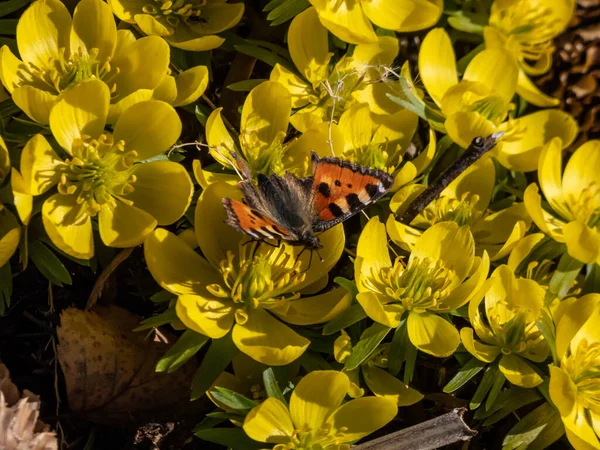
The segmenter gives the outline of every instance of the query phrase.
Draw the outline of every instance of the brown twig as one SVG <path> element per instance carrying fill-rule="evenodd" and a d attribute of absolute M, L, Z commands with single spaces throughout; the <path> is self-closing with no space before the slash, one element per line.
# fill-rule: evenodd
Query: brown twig
<path fill-rule="evenodd" d="M 428 421 L 419 424 L 381 437 L 352 448 L 359 450 L 431 450 L 446 446 L 456 442 L 469 440 L 478 433 L 470 428 L 464 423 L 463 416 L 467 409 L 464 408 L 457 408 L 452 411 Z"/>
<path fill-rule="evenodd" d="M 416 198 L 412 202 L 400 217 L 395 218 L 402 224 L 408 225 L 453 181 L 471 165 L 487 152 L 494 148 L 497 142 L 504 134 L 504 132 L 496 132 L 485 138 L 481 137 L 474 138 L 469 146 L 463 154 L 449 167 L 440 175 L 436 178 L 432 184 Z"/>
<path fill-rule="evenodd" d="M 117 269 L 119 265 L 129 257 L 135 247 L 130 248 L 126 248 L 116 255 L 114 259 L 110 263 L 102 272 L 96 281 L 87 302 L 85 309 L 86 311 L 91 309 L 95 304 L 97 300 L 102 294 L 105 284 L 113 272 Z"/>

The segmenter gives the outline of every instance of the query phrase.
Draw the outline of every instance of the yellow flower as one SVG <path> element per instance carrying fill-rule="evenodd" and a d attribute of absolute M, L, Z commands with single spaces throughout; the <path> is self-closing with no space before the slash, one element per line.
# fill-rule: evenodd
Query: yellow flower
<path fill-rule="evenodd" d="M 377 218 L 372 218 L 364 228 L 359 238 L 355 266 L 355 278 L 358 289 L 357 300 L 371 319 L 390 327 L 397 327 L 406 313 L 408 334 L 411 343 L 420 350 L 438 357 L 447 357 L 455 351 L 460 341 L 459 333 L 453 325 L 437 314 L 450 312 L 469 302 L 484 282 L 489 269 L 489 259 L 485 251 L 482 257 L 475 257 L 473 237 L 467 226 L 460 227 L 454 222 L 443 222 L 435 224 L 423 233 L 416 243 L 406 263 L 399 258 L 392 263 L 388 251 L 385 227 Z"/>
<path fill-rule="evenodd" d="M 328 49 L 328 38 L 327 31 L 320 23 L 315 8 L 311 7 L 294 18 L 291 23 L 288 34 L 288 45 L 291 57 L 301 77 L 277 63 L 269 78 L 282 84 L 290 91 L 293 108 L 302 108 L 291 117 L 290 122 L 298 131 L 304 132 L 324 122 L 337 121 L 343 111 L 355 101 L 354 96 L 372 84 L 377 84 L 385 77 L 386 69 L 391 65 L 399 50 L 398 39 L 391 37 L 378 37 L 373 43 L 357 45 L 350 57 L 344 57 L 331 69 L 329 63 L 332 56 Z M 400 109 L 396 104 L 394 112 Z M 363 97 L 360 102 L 368 102 Z"/>
<path fill-rule="evenodd" d="M 145 237 L 158 225 L 171 224 L 182 216 L 190 204 L 193 186 L 190 178 L 183 166 L 169 161 L 137 163 L 160 154 L 172 146 L 181 134 L 181 123 L 175 110 L 168 104 L 154 100 L 140 102 L 126 110 L 119 118 L 112 133 L 104 132 L 109 109 L 110 92 L 107 86 L 99 80 L 86 80 L 64 92 L 50 113 L 50 128 L 55 139 L 67 155 L 64 159 L 56 153 L 45 138 L 39 134 L 30 139 L 21 153 L 21 168 L 27 192 L 39 196 L 58 184 L 58 191 L 45 200 L 42 209 L 43 224 L 51 240 L 59 249 L 76 258 L 89 259 L 94 253 L 92 217 L 98 216 L 98 226 L 103 244 L 114 247 L 131 247 L 141 244 Z"/>
<path fill-rule="evenodd" d="M 488 209 L 496 183 L 496 171 L 493 161 L 489 158 L 484 158 L 472 165 L 455 180 L 413 220 L 409 227 L 397 221 L 391 215 L 387 223 L 387 230 L 392 240 L 407 251 L 411 250 L 424 230 L 438 222 L 449 221 L 455 222 L 460 226 L 469 225 L 476 245 L 476 253 L 480 255 L 485 249 L 493 260 L 500 259 L 507 255 L 511 250 L 525 235 L 530 225 L 531 221 L 523 203 L 513 203 L 510 207 L 495 212 Z M 390 203 L 391 209 L 401 215 L 413 199 L 427 188 L 420 184 L 412 184 L 402 188 L 395 194 Z"/>
<path fill-rule="evenodd" d="M 379 397 L 385 398 L 394 402 L 399 406 L 408 406 L 416 403 L 423 399 L 423 395 L 410 387 L 385 370 L 388 365 L 388 356 L 389 344 L 382 344 L 357 368 L 352 370 L 344 371 L 350 381 L 350 386 L 349 395 L 354 398 L 361 397 L 364 395 L 364 390 L 360 388 L 360 384 L 359 377 L 361 372 L 365 382 L 373 394 Z M 352 346 L 351 339 L 343 329 L 341 334 L 334 343 L 334 358 L 340 363 L 345 363 L 352 351 Z"/>
<path fill-rule="evenodd" d="M 196 237 L 204 258 L 194 252 L 179 238 L 165 230 L 158 229 L 148 236 L 144 245 L 146 261 L 152 275 L 162 287 L 178 296 L 176 311 L 179 318 L 188 328 L 215 339 L 222 337 L 233 328 L 233 341 L 239 349 L 257 361 L 270 365 L 285 365 L 298 358 L 306 349 L 310 341 L 295 332 L 285 324 L 275 318 L 273 314 L 288 323 L 302 325 L 326 322 L 349 306 L 351 296 L 341 288 L 303 299 L 300 294 L 314 284 L 318 284 L 335 264 L 343 251 L 344 236 L 342 226 L 336 226 L 319 236 L 325 247 L 320 252 L 322 261 L 315 255 L 309 265 L 310 251 L 298 256 L 302 249 L 282 243 L 279 247 L 265 243 L 249 243 L 245 235 L 223 224 L 225 215 L 222 198 L 241 198 L 241 192 L 234 186 L 221 182 L 214 182 L 205 189 L 198 201 L 196 211 Z"/>
<path fill-rule="evenodd" d="M 5 265 L 17 249 L 21 236 L 21 228 L 15 216 L 7 207 L 0 203 L 0 267 Z M 10 164 L 10 158 L 8 150 L 2 137 L 0 135 L 0 184 L 2 184 L 8 176 L 11 169 Z"/>
<path fill-rule="evenodd" d="M 380 28 L 402 32 L 411 32 L 421 30 L 435 25 L 439 19 L 443 10 L 443 0 L 309 0 L 318 12 L 321 23 L 331 32 L 343 41 L 353 44 L 373 43 L 378 39 L 371 22 Z"/>
<path fill-rule="evenodd" d="M 334 371 L 314 371 L 303 377 L 292 392 L 289 407 L 276 398 L 269 398 L 251 410 L 245 418 L 243 429 L 249 437 L 257 441 L 275 445 L 274 450 L 308 449 L 337 450 L 348 450 L 351 443 L 368 435 L 390 422 L 397 413 L 396 403 L 383 398 L 365 397 L 342 403 L 351 385 L 345 373 Z"/>
<path fill-rule="evenodd" d="M 48 124 L 51 108 L 64 90 L 80 81 L 93 78 L 103 81 L 110 89 L 110 101 L 109 122 L 113 123 L 124 110 L 136 102 L 153 98 L 167 101 L 177 107 L 196 100 L 204 91 L 208 82 L 208 72 L 206 67 L 200 66 L 190 69 L 175 77 L 167 75 L 170 57 L 169 46 L 159 37 L 146 37 L 137 40 L 132 32 L 127 30 L 117 30 L 113 16 L 107 4 L 100 0 L 83 0 L 77 5 L 72 19 L 65 6 L 59 0 L 37 0 L 22 14 L 17 27 L 17 42 L 22 61 L 12 54 L 7 45 L 0 48 L 0 79 L 10 93 L 16 105 L 34 120 L 42 124 Z"/>
<path fill-rule="evenodd" d="M 544 381 L 537 373 L 523 358 L 538 363 L 545 361 L 549 353 L 548 345 L 538 329 L 536 322 L 544 305 L 545 289 L 532 280 L 516 277 L 509 267 L 503 265 L 498 267 L 486 282 L 478 295 L 469 303 L 469 318 L 473 328 L 463 327 L 460 333 L 462 342 L 467 351 L 483 362 L 490 363 L 499 357 L 499 369 L 510 382 L 521 387 L 535 387 Z M 481 341 L 475 340 L 474 331 Z"/>
<path fill-rule="evenodd" d="M 589 294 L 577 299 L 571 298 L 562 302 L 563 309 L 555 316 L 556 330 L 556 347 L 559 365 L 550 367 L 550 378 L 549 393 L 552 401 L 559 411 L 570 443 L 577 450 L 600 449 L 600 397 L 598 387 L 600 383 L 600 295 Z"/>
<path fill-rule="evenodd" d="M 507 50 L 500 48 L 488 48 L 477 54 L 468 65 L 460 82 L 458 81 L 454 51 L 449 37 L 444 30 L 439 28 L 431 31 L 424 39 L 419 52 L 419 72 L 426 90 L 437 106 L 444 119 L 445 130 L 454 142 L 466 148 L 476 136 L 487 136 L 497 131 L 504 131 L 505 135 L 492 152 L 502 165 L 512 170 L 523 171 L 532 171 L 536 169 L 541 147 L 554 137 L 560 137 L 565 147 L 572 142 L 577 132 L 576 121 L 568 114 L 557 109 L 544 110 L 513 119 L 509 115 L 515 108 L 511 102 L 516 90 L 519 69 L 516 58 Z"/>
<path fill-rule="evenodd" d="M 539 183 L 553 214 L 542 209 L 542 199 L 538 192 L 538 186 L 534 184 L 529 185 L 525 192 L 524 201 L 526 207 L 537 226 L 546 234 L 558 242 L 565 243 L 570 256 L 584 263 L 600 263 L 600 141 L 592 140 L 584 144 L 575 151 L 568 162 L 561 180 L 562 164 L 561 139 L 554 139 L 544 146 L 539 162 L 538 173 Z"/>
<path fill-rule="evenodd" d="M 108 3 L 117 17 L 125 22 L 136 25 L 146 35 L 163 37 L 170 45 L 184 50 L 195 51 L 206 51 L 219 47 L 225 39 L 215 35 L 232 27 L 240 21 L 244 11 L 244 3 L 227 4 L 225 0 L 108 0 Z"/>
<path fill-rule="evenodd" d="M 433 129 L 430 133 L 430 141 L 426 149 L 411 161 L 404 161 L 403 157 L 411 142 L 418 123 L 418 117 L 413 113 L 404 109 L 376 120 L 369 110 L 369 105 L 365 103 L 358 103 L 346 110 L 341 116 L 338 124 L 332 124 L 330 131 L 331 148 L 321 148 L 324 153 L 319 156 L 330 156 L 332 148 L 335 156 L 352 161 L 364 166 L 380 169 L 394 175 L 395 181 L 391 189 L 393 191 L 413 180 L 424 171 L 432 160 L 436 150 L 436 138 Z M 320 131 L 326 127 L 319 127 Z M 315 132 L 311 130 L 307 134 Z"/>
<path fill-rule="evenodd" d="M 533 84 L 528 75 L 541 75 L 550 69 L 554 52 L 553 39 L 565 30 L 573 15 L 576 1 L 572 0 L 495 0 L 492 5 L 489 25 L 484 28 L 485 43 L 487 48 L 505 48 L 517 58 L 519 65 L 518 83 L 516 90 L 519 95 L 535 105 L 545 107 L 559 105 L 559 100 L 548 96 L 543 93 Z"/>

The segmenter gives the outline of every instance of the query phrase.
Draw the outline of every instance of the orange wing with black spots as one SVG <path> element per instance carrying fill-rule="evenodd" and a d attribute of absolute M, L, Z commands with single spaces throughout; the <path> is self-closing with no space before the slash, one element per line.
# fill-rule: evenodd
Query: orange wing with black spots
<path fill-rule="evenodd" d="M 270 239 L 277 239 L 291 240 L 295 239 L 295 234 L 285 229 L 267 216 L 259 211 L 237 200 L 224 198 L 223 202 L 227 215 L 227 219 L 225 223 L 257 240 Z"/>
<path fill-rule="evenodd" d="M 312 152 L 314 178 L 312 192 L 314 215 L 313 228 L 314 232 L 323 231 L 347 219 L 382 197 L 391 187 L 394 181 L 392 176 L 387 173 L 377 169 L 373 169 L 344 160 L 332 157 L 319 158 L 317 154 Z"/>

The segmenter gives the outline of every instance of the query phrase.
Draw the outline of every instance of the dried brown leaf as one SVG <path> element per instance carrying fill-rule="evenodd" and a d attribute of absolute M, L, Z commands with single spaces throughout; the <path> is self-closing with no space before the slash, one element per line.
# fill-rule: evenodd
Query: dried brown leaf
<path fill-rule="evenodd" d="M 171 344 L 147 339 L 145 334 L 131 331 L 139 324 L 140 318 L 117 306 L 103 307 L 97 306 L 93 311 L 83 311 L 72 308 L 66 309 L 61 315 L 61 325 L 57 330 L 59 339 L 58 358 L 65 377 L 69 404 L 72 410 L 92 421 L 110 424 L 156 419 L 167 416 L 171 419 L 183 411 L 188 412 L 192 409 L 189 399 L 190 383 L 197 366 L 193 360 L 171 374 L 155 372 L 155 364 L 174 341 L 174 337 L 168 333 L 164 333 Z"/>

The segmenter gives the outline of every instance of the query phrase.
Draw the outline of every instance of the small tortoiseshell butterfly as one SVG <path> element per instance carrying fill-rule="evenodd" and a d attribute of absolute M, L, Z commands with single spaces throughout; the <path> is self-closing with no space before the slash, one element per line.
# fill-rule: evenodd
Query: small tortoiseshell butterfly
<path fill-rule="evenodd" d="M 313 176 L 300 179 L 289 173 L 282 177 L 274 174 L 269 177 L 259 173 L 257 186 L 249 179 L 248 168 L 242 167 L 244 180 L 237 184 L 244 195 L 243 202 L 227 198 L 222 200 L 228 217 L 225 223 L 257 240 L 271 239 L 284 240 L 293 245 L 300 245 L 311 250 L 321 248 L 321 243 L 315 233 L 324 231 L 356 214 L 383 196 L 390 189 L 394 180 L 392 176 L 378 169 L 373 169 L 333 157 L 320 158 L 316 153 L 312 151 Z"/>

